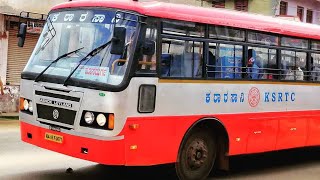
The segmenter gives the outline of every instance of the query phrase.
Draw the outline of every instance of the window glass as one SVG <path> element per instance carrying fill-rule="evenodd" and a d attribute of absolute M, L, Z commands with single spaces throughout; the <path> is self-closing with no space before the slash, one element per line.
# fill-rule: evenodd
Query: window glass
<path fill-rule="evenodd" d="M 235 10 L 239 11 L 243 11 L 247 12 L 248 10 L 248 0 L 235 0 L 234 4 L 235 2 Z"/>
<path fill-rule="evenodd" d="M 257 47 L 248 47 L 248 59 L 246 62 L 246 78 L 253 79 L 277 79 L 278 71 L 276 59 L 276 50 L 274 49 L 263 48 Z"/>
<path fill-rule="evenodd" d="M 197 23 L 188 22 L 176 21 L 165 21 L 162 23 L 163 29 L 163 33 L 168 34 L 178 35 L 185 36 L 204 37 L 205 33 L 204 28 L 205 30 L 204 26 Z"/>
<path fill-rule="evenodd" d="M 281 1 L 280 4 L 280 15 L 287 15 L 288 9 L 288 2 Z"/>
<path fill-rule="evenodd" d="M 258 43 L 268 45 L 272 45 L 277 46 L 278 44 L 278 37 L 276 36 L 262 33 L 254 32 L 249 32 L 248 35 L 248 41 L 254 43 Z"/>
<path fill-rule="evenodd" d="M 203 43 L 201 42 L 189 41 L 179 40 L 167 39 L 163 39 L 162 44 L 161 67 L 161 71 L 162 77 L 185 77 L 202 78 L 202 71 L 203 49 Z"/>
<path fill-rule="evenodd" d="M 210 26 L 209 28 L 210 38 L 214 38 L 219 39 L 228 40 L 245 41 L 245 32 L 242 30 L 221 26 Z"/>
<path fill-rule="evenodd" d="M 209 48 L 207 64 L 206 69 L 208 79 L 209 78 L 214 78 L 215 76 L 215 72 L 216 66 L 215 68 L 216 63 L 217 45 L 216 43 L 209 43 Z"/>
<path fill-rule="evenodd" d="M 306 22 L 309 23 L 313 23 L 313 10 L 308 9 L 307 11 L 307 15 Z"/>
<path fill-rule="evenodd" d="M 114 86 L 121 84 L 129 70 L 128 65 L 131 60 L 136 48 L 132 42 L 136 42 L 138 33 L 136 32 L 138 24 L 138 17 L 135 15 L 109 10 L 94 9 L 86 9 L 68 10 L 59 12 L 51 13 L 48 19 L 52 19 L 46 23 L 39 38 L 39 40 L 31 56 L 30 60 L 26 66 L 24 72 L 40 73 L 51 63 L 60 56 L 66 53 L 78 50 L 78 52 L 70 55 L 61 59 L 45 71 L 44 75 L 52 78 L 57 76 L 62 79 L 66 79 L 71 73 L 71 82 L 76 83 L 84 81 L 90 81 L 92 87 L 99 86 L 99 82 Z M 111 49 L 111 42 L 115 27 L 121 27 L 126 29 L 124 42 L 126 45 L 123 54 L 126 54 L 127 56 L 112 54 Z M 90 58 L 83 59 L 87 54 L 97 48 L 102 46 L 106 47 L 101 49 Z M 79 64 L 80 59 L 84 60 Z M 117 17 L 117 21 L 112 17 Z"/>
<path fill-rule="evenodd" d="M 145 41 L 149 41 L 147 42 L 152 43 L 155 45 L 155 53 L 152 55 L 143 55 L 139 60 L 138 71 L 141 73 L 145 72 L 149 73 L 151 72 L 156 73 L 156 51 L 157 47 L 156 47 L 157 29 L 157 21 L 155 21 L 152 19 L 147 22 L 148 24 L 148 28 L 147 26 L 145 37 Z"/>
<path fill-rule="evenodd" d="M 318 54 L 312 53 L 311 56 L 311 80 L 314 81 L 320 81 L 320 54 Z"/>
<path fill-rule="evenodd" d="M 242 77 L 242 67 L 243 51 L 243 47 L 238 45 L 220 44 L 218 44 L 218 50 L 217 55 L 218 53 L 218 58 L 216 58 L 215 69 L 215 78 L 230 79 L 241 79 Z"/>
<path fill-rule="evenodd" d="M 281 45 L 284 46 L 291 47 L 300 48 L 307 49 L 308 47 L 308 40 L 306 39 L 301 39 L 286 37 L 282 37 L 281 40 Z"/>
<path fill-rule="evenodd" d="M 320 50 L 320 41 L 312 41 L 311 46 L 312 49 L 315 50 Z"/>
<path fill-rule="evenodd" d="M 303 52 L 288 51 L 284 50 L 282 51 L 281 52 L 281 79 L 286 80 L 305 80 L 306 78 L 306 64 L 307 54 Z"/>

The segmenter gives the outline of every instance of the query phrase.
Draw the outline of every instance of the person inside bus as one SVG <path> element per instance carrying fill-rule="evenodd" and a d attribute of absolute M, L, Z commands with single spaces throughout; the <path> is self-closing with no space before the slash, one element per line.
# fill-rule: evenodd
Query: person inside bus
<path fill-rule="evenodd" d="M 295 76 L 295 80 L 303 81 L 304 79 L 304 73 L 302 69 L 300 69 L 302 68 L 298 66 L 297 68 L 296 66 Z"/>
<path fill-rule="evenodd" d="M 314 62 L 314 58 L 312 56 L 311 59 L 311 80 L 314 81 L 320 81 L 320 69 L 317 63 L 316 65 Z"/>
<path fill-rule="evenodd" d="M 256 53 L 254 49 L 249 49 L 248 52 L 248 59 L 246 73 L 246 78 L 251 79 L 260 79 L 260 74 L 259 69 L 260 67 L 258 65 L 257 57 Z"/>
<path fill-rule="evenodd" d="M 218 71 L 214 69 L 216 68 L 214 67 L 216 58 L 211 51 L 209 51 L 209 55 L 208 62 L 209 67 L 207 67 L 207 76 L 211 78 L 214 78 L 215 76 L 215 71 Z"/>
<path fill-rule="evenodd" d="M 287 65 L 287 61 L 284 61 L 281 65 L 281 70 L 282 78 L 280 79 L 287 80 L 294 80 L 295 78 L 294 67 L 292 66 Z"/>

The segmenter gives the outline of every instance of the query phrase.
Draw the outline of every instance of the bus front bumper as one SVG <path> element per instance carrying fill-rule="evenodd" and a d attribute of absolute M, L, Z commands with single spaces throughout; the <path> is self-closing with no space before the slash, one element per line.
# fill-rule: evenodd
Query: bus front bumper
<path fill-rule="evenodd" d="M 125 165 L 124 139 L 118 140 L 100 140 L 77 136 L 59 132 L 32 125 L 21 121 L 20 120 L 21 138 L 24 142 L 28 143 L 50 150 L 74 157 L 99 163 L 109 165 Z"/>

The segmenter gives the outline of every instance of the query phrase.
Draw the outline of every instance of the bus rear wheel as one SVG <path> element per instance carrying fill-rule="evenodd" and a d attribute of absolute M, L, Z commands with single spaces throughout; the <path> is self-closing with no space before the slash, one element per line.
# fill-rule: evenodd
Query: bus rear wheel
<path fill-rule="evenodd" d="M 176 172 L 179 179 L 184 180 L 200 180 L 204 179 L 209 175 L 214 163 L 216 156 L 216 141 L 214 137 L 209 130 L 197 128 L 190 133 L 187 137 L 180 148 L 178 156 L 178 159 L 176 163 Z"/>

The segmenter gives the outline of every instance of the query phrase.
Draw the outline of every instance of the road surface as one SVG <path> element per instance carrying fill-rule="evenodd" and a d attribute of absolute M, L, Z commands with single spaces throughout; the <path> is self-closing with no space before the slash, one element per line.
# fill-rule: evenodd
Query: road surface
<path fill-rule="evenodd" d="M 0 179 L 24 180 L 45 179 L 57 179 L 61 180 L 80 179 L 105 179 L 109 180 L 142 179 L 157 179 L 161 180 L 176 179 L 170 173 L 171 166 L 141 167 L 109 167 L 86 161 L 70 157 L 43 149 L 21 142 L 20 138 L 18 121 L 8 120 L 0 120 Z M 305 179 L 316 180 L 320 179 L 320 148 L 301 149 L 246 156 L 231 158 L 231 171 L 227 173 L 219 173 L 209 178 L 209 180 L 218 179 L 254 180 L 259 179 L 263 180 L 276 179 Z M 65 172 L 69 167 L 73 169 L 72 173 Z"/>

